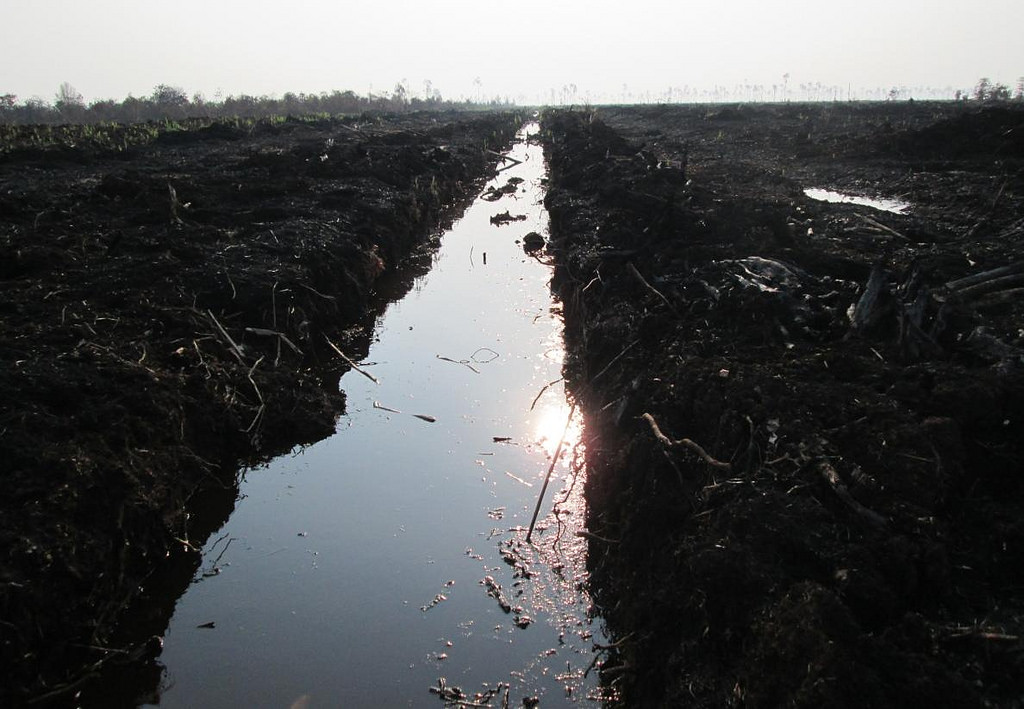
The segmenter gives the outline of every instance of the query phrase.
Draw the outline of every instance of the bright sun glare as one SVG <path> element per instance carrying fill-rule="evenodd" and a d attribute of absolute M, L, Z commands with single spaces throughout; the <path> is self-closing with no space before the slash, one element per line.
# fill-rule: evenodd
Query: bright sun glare
<path fill-rule="evenodd" d="M 566 402 L 559 404 L 546 406 L 540 410 L 535 421 L 533 432 L 536 443 L 543 447 L 549 457 L 553 455 L 564 435 L 563 454 L 569 451 L 580 442 L 582 431 L 582 419 L 578 411 L 573 411 L 572 420 L 569 419 L 571 408 Z"/>

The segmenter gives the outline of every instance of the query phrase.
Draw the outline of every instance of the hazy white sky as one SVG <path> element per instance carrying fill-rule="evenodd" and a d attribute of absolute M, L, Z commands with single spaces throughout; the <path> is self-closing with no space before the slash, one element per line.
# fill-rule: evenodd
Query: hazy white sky
<path fill-rule="evenodd" d="M 177 85 L 189 92 L 265 95 L 333 90 L 390 92 L 403 78 L 415 96 L 428 80 L 448 98 L 503 95 L 530 101 L 550 98 L 550 89 L 576 84 L 579 98 L 618 100 L 624 93 L 664 95 L 668 87 L 756 84 L 782 86 L 786 73 L 791 91 L 803 83 L 859 87 L 921 86 L 971 88 L 982 75 L 1014 87 L 1024 72 L 1024 0 L 841 0 L 660 0 L 426 0 L 291 1 L 242 0 L 2 0 L 0 7 L 0 92 L 52 100 L 61 82 L 70 82 L 88 100 L 149 95 L 157 84 Z"/>

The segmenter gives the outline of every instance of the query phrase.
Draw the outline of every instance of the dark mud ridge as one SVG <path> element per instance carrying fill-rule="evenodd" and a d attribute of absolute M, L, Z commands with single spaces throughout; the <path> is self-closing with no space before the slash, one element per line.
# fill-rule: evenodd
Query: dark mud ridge
<path fill-rule="evenodd" d="M 552 178 L 549 195 L 557 289 L 565 303 L 569 378 L 587 417 L 590 564 L 595 600 L 615 642 L 602 671 L 604 687 L 624 706 L 1021 706 L 1024 689 L 1024 111 L 948 104 L 675 107 L 547 112 L 542 121 Z M 897 197 L 912 204 L 905 214 L 809 199 L 804 188 L 824 188 L 873 197 Z"/>
<path fill-rule="evenodd" d="M 0 405 L 0 705 L 65 703 L 109 664 L 134 659 L 158 649 L 159 639 L 126 641 L 118 635 L 118 622 L 168 565 L 185 565 L 184 585 L 199 561 L 196 551 L 232 508 L 238 468 L 330 434 L 345 402 L 337 381 L 348 365 L 335 348 L 353 359 L 365 355 L 367 315 L 377 281 L 431 243 L 439 225 L 456 214 L 495 167 L 496 152 L 509 144 L 523 117 L 509 113 L 365 116 L 358 120 L 295 120 L 154 127 L 145 141 L 70 141 L 55 147 L 33 148 L 31 128 L 7 132 L 0 154 Z M 218 517 L 196 514 L 211 498 L 220 502 Z M 166 627 L 166 616 L 152 628 L 155 637 Z"/>

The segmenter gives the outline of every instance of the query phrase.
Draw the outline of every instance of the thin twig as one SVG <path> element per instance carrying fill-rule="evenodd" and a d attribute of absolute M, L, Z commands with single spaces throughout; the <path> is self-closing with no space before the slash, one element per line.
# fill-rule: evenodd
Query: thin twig
<path fill-rule="evenodd" d="M 862 214 L 857 214 L 856 216 L 869 225 L 898 238 L 902 239 L 906 241 L 910 241 L 909 237 L 866 215 Z"/>
<path fill-rule="evenodd" d="M 646 290 L 660 299 L 671 310 L 675 313 L 675 308 L 665 296 L 645 279 L 630 261 L 626 266 L 627 271 L 644 286 Z"/>
<path fill-rule="evenodd" d="M 581 530 L 576 532 L 577 537 L 592 539 L 608 544 L 619 544 L 621 540 L 617 540 L 603 537 L 594 533 L 585 530 Z"/>
<path fill-rule="evenodd" d="M 324 338 L 333 350 L 355 370 L 375 383 L 379 385 L 381 383 L 375 377 L 359 367 L 355 362 L 348 357 L 324 334 Z"/>
<path fill-rule="evenodd" d="M 210 309 L 206 310 L 210 318 L 221 334 L 227 341 L 231 350 L 240 363 L 244 364 L 244 358 L 239 347 L 221 325 Z"/>
<path fill-rule="evenodd" d="M 537 403 L 541 397 L 549 387 L 563 381 L 565 377 L 561 377 L 548 383 L 543 386 L 531 404 L 529 410 L 532 411 Z"/>
<path fill-rule="evenodd" d="M 439 355 L 436 355 L 436 358 L 440 360 L 462 365 L 467 367 L 475 373 L 479 374 L 480 372 L 474 367 L 469 363 L 469 360 L 457 360 L 447 357 Z"/>
<path fill-rule="evenodd" d="M 820 461 L 819 472 L 828 483 L 837 497 L 863 521 L 870 527 L 877 530 L 884 530 L 887 526 L 887 521 L 882 515 L 867 507 L 854 498 L 834 467 L 826 461 Z"/>
<path fill-rule="evenodd" d="M 643 413 L 642 418 L 647 421 L 655 437 L 664 445 L 668 447 L 684 446 L 689 448 L 693 451 L 705 462 L 713 467 L 726 471 L 732 471 L 731 463 L 720 461 L 708 454 L 699 444 L 688 438 L 684 438 L 676 440 L 672 440 L 663 434 L 653 416 L 648 413 Z"/>
<path fill-rule="evenodd" d="M 536 505 L 526 538 L 526 542 L 530 543 L 533 531 L 539 511 L 554 468 L 559 458 L 575 412 L 576 406 L 574 403 L 569 412 L 564 430 L 554 454 Z"/>
<path fill-rule="evenodd" d="M 607 365 L 590 380 L 590 385 L 594 384 L 597 380 L 609 370 L 611 366 L 627 353 L 630 349 L 639 343 L 639 339 L 626 346 L 621 352 L 609 361 Z"/>
<path fill-rule="evenodd" d="M 279 342 L 283 341 L 286 344 L 297 354 L 302 355 L 302 351 L 285 335 L 278 331 L 269 329 L 261 328 L 246 327 L 244 331 L 260 336 L 273 336 L 279 338 Z"/>
<path fill-rule="evenodd" d="M 248 378 L 254 389 L 260 402 L 260 406 L 255 417 L 246 430 L 246 434 L 253 430 L 264 415 L 266 406 L 260 390 L 255 381 L 253 375 L 257 367 L 263 360 L 265 356 L 261 356 L 253 365 L 248 374 Z"/>
<path fill-rule="evenodd" d="M 324 294 L 312 287 L 302 283 L 298 283 L 299 286 L 309 291 L 322 298 L 328 300 L 335 301 L 338 299 L 334 296 Z"/>

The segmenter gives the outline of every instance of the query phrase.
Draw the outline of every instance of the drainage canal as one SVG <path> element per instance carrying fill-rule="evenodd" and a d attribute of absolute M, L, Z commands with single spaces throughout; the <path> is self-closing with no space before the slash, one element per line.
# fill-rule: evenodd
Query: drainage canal
<path fill-rule="evenodd" d="M 425 706 L 464 701 L 519 707 L 537 697 L 545 707 L 589 702 L 597 694 L 592 645 L 602 640 L 584 591 L 583 486 L 579 420 L 572 420 L 560 380 L 563 351 L 561 313 L 549 293 L 550 268 L 528 252 L 531 241 L 548 232 L 542 201 L 544 170 L 541 149 L 526 139 L 534 124 L 521 133 L 505 169 L 445 236 L 430 271 L 378 320 L 367 362 L 348 373 L 340 384 L 348 395 L 348 411 L 333 437 L 247 473 L 235 513 L 204 549 L 204 564 L 188 592 L 178 601 L 160 660 L 164 668 L 159 706 Z M 564 444 L 530 545 L 525 540 L 536 500 L 562 437 Z"/>

